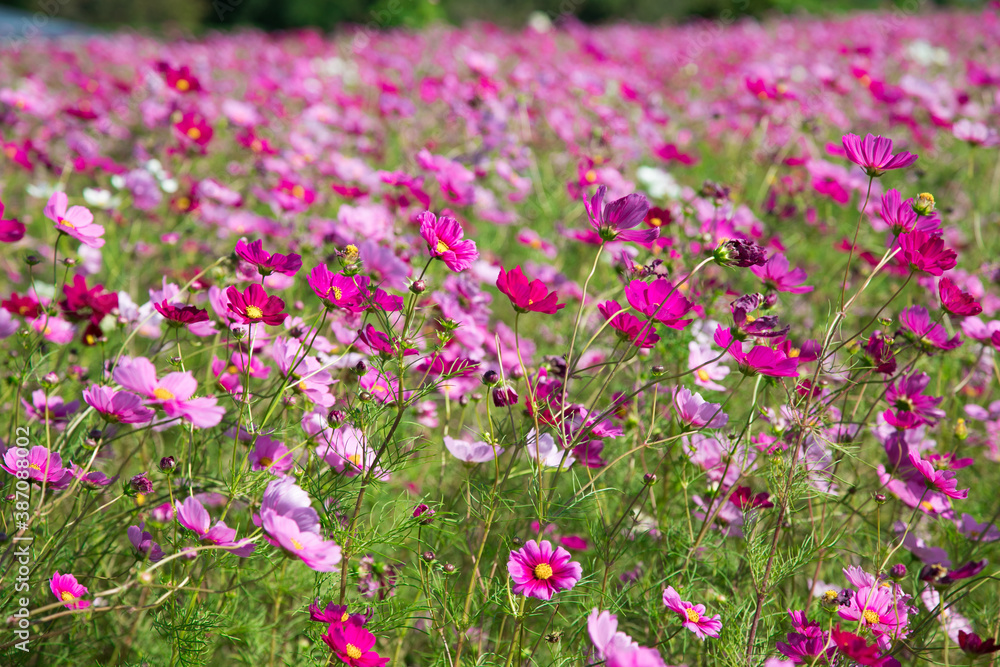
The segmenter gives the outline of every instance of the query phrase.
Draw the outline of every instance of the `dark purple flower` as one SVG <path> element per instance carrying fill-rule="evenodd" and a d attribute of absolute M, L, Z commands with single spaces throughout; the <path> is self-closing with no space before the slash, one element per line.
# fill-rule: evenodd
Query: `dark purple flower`
<path fill-rule="evenodd" d="M 657 227 L 635 230 L 644 220 L 649 208 L 649 202 L 644 195 L 634 193 L 604 205 L 604 199 L 607 193 L 607 187 L 602 185 L 589 201 L 584 196 L 584 203 L 591 225 L 604 241 L 615 241 L 649 243 L 659 238 L 660 229 Z"/>

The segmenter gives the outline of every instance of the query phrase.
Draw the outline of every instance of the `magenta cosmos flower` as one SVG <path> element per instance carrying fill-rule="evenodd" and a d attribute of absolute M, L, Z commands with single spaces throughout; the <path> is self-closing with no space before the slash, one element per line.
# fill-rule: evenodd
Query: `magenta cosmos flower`
<path fill-rule="evenodd" d="M 138 396 L 129 392 L 115 390 L 106 386 L 93 386 L 83 390 L 83 397 L 85 402 L 92 407 L 107 421 L 113 423 L 143 424 L 152 421 L 156 411 L 144 406 Z"/>
<path fill-rule="evenodd" d="M 537 279 L 529 282 L 519 265 L 508 273 L 502 266 L 496 282 L 497 288 L 509 298 L 515 310 L 522 313 L 533 312 L 552 314 L 565 307 L 565 304 L 558 304 L 558 295 L 554 292 L 549 293 L 542 281 Z"/>
<path fill-rule="evenodd" d="M 57 452 L 52 454 L 45 446 L 36 445 L 29 450 L 26 459 L 18 457 L 18 448 L 12 447 L 7 450 L 0 465 L 4 470 L 12 475 L 17 475 L 19 470 L 27 470 L 28 478 L 56 489 L 62 489 L 68 486 L 72 478 L 72 469 L 63 467 L 61 455 Z"/>
<path fill-rule="evenodd" d="M 100 248 L 106 243 L 102 237 L 105 231 L 103 226 L 98 225 L 93 223 L 93 214 L 86 208 L 82 206 L 74 206 L 67 209 L 68 197 L 64 192 L 56 191 L 52 195 L 44 209 L 44 215 L 56 223 L 55 228 L 60 232 L 68 235 L 93 248 Z"/>
<path fill-rule="evenodd" d="M 953 250 L 945 247 L 941 234 L 922 231 L 914 231 L 907 233 L 901 234 L 898 241 L 902 250 L 901 255 L 903 260 L 911 270 L 919 270 L 935 276 L 939 276 L 957 265 L 957 253 Z"/>
<path fill-rule="evenodd" d="M 443 216 L 439 218 L 429 211 L 418 214 L 417 219 L 420 223 L 420 233 L 427 243 L 431 256 L 440 259 L 453 271 L 458 272 L 468 269 L 479 256 L 474 240 L 464 239 L 464 232 L 456 219 L 448 216 Z"/>
<path fill-rule="evenodd" d="M 765 283 L 767 287 L 776 291 L 792 293 L 807 293 L 813 291 L 813 286 L 803 285 L 807 277 L 806 272 L 801 268 L 790 269 L 787 257 L 780 253 L 775 253 L 761 266 L 751 266 L 751 272 Z"/>
<path fill-rule="evenodd" d="M 322 639 L 342 662 L 353 667 L 381 667 L 387 664 L 389 658 L 383 658 L 376 652 L 372 650 L 376 641 L 375 636 L 370 632 L 356 623 L 347 622 L 345 623 L 331 623 Z"/>
<path fill-rule="evenodd" d="M 682 319 L 694 305 L 689 301 L 665 278 L 659 278 L 649 283 L 639 280 L 633 280 L 625 288 L 625 295 L 630 305 L 649 319 L 654 319 L 662 323 L 667 327 L 679 330 L 683 329 L 693 320 L 689 319 Z"/>
<path fill-rule="evenodd" d="M 775 377 L 798 377 L 797 362 L 796 358 L 788 357 L 782 352 L 763 345 L 755 345 L 748 353 L 743 350 L 741 342 L 734 339 L 729 328 L 725 328 L 720 325 L 717 329 L 714 338 L 716 344 L 727 351 L 737 362 L 742 373 L 749 376 L 760 374 Z"/>
<path fill-rule="evenodd" d="M 13 243 L 19 241 L 24 237 L 26 229 L 25 225 L 17 220 L 12 218 L 7 220 L 3 219 L 4 208 L 4 204 L 0 201 L 0 242 L 5 243 Z"/>
<path fill-rule="evenodd" d="M 663 591 L 663 602 L 666 607 L 679 614 L 685 627 L 695 634 L 698 639 L 703 640 L 707 637 L 718 637 L 722 624 L 720 615 L 716 615 L 710 618 L 706 616 L 706 608 L 700 604 L 695 605 L 687 601 L 683 601 L 675 589 L 670 585 Z"/>
<path fill-rule="evenodd" d="M 61 574 L 56 570 L 50 580 L 50 588 L 56 599 L 64 603 L 65 608 L 74 610 L 87 608 L 91 605 L 91 601 L 80 599 L 89 592 L 88 588 L 77 582 L 75 576 L 71 574 Z"/>
<path fill-rule="evenodd" d="M 156 311 L 160 313 L 169 325 L 178 327 L 190 325 L 208 321 L 210 319 L 207 310 L 199 308 L 193 305 L 181 305 L 169 303 L 167 300 L 153 304 Z"/>
<path fill-rule="evenodd" d="M 927 352 L 932 354 L 934 349 L 946 351 L 962 346 L 961 337 L 956 333 L 950 340 L 944 327 L 933 322 L 927 310 L 920 306 L 913 305 L 900 312 L 899 319 L 902 326 L 902 332 L 921 346 Z"/>
<path fill-rule="evenodd" d="M 604 199 L 607 193 L 607 187 L 602 185 L 589 201 L 584 196 L 584 203 L 591 225 L 604 241 L 631 241 L 639 243 L 650 243 L 658 238 L 660 231 L 658 227 L 639 229 L 633 229 L 643 222 L 650 207 L 647 198 L 643 195 L 634 193 L 604 205 Z"/>
<path fill-rule="evenodd" d="M 869 133 L 863 140 L 857 135 L 849 133 L 843 136 L 842 141 L 843 147 L 849 160 L 861 166 L 870 177 L 879 177 L 887 171 L 907 167 L 916 162 L 919 156 L 904 152 L 897 155 L 892 154 L 892 140 L 881 136 L 875 136 Z"/>
<path fill-rule="evenodd" d="M 293 253 L 286 255 L 278 253 L 270 254 L 263 250 L 263 240 L 258 240 L 249 244 L 241 238 L 236 244 L 235 253 L 242 259 L 256 267 L 258 272 L 262 276 L 267 276 L 273 273 L 279 273 L 289 276 L 293 276 L 302 268 L 302 260 L 300 255 Z"/>
<path fill-rule="evenodd" d="M 280 325 L 288 315 L 281 312 L 285 305 L 283 300 L 274 295 L 268 296 L 261 285 L 254 283 L 241 293 L 235 286 L 231 286 L 227 289 L 228 309 L 241 318 L 244 324 L 262 323 L 273 326 Z"/>
<path fill-rule="evenodd" d="M 910 462 L 923 477 L 928 487 L 954 499 L 964 499 L 968 497 L 969 489 L 958 490 L 954 470 L 938 470 L 931 461 L 922 459 L 916 451 L 910 449 L 909 456 Z"/>
<path fill-rule="evenodd" d="M 520 551 L 511 551 L 508 563 L 508 571 L 515 584 L 513 593 L 545 600 L 549 600 L 556 591 L 572 589 L 582 576 L 582 567 L 580 563 L 572 561 L 570 553 L 561 547 L 556 547 L 554 551 L 551 543 L 544 539 L 540 544 L 534 540 L 529 540 Z"/>
<path fill-rule="evenodd" d="M 178 501 L 176 507 L 176 515 L 178 523 L 197 534 L 199 540 L 223 547 L 228 551 L 242 558 L 248 557 L 255 549 L 256 545 L 245 539 L 235 543 L 236 530 L 228 527 L 223 521 L 219 521 L 212 525 L 210 516 L 208 512 L 197 498 L 190 496 L 182 502 Z"/>
<path fill-rule="evenodd" d="M 339 273 L 334 275 L 325 265 L 318 265 L 312 269 L 308 278 L 308 283 L 316 295 L 331 307 L 342 308 L 351 312 L 360 312 L 364 310 L 364 297 L 358 285 L 352 278 Z"/>
<path fill-rule="evenodd" d="M 644 321 L 627 312 L 628 308 L 623 308 L 616 300 L 609 300 L 598 305 L 598 310 L 608 323 L 611 328 L 615 330 L 621 339 L 631 342 L 634 346 L 645 349 L 653 347 L 660 339 L 654 328 L 648 321 Z"/>

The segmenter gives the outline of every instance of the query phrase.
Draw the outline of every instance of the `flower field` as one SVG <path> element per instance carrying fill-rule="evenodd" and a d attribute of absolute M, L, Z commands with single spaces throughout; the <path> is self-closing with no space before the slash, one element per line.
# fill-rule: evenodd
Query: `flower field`
<path fill-rule="evenodd" d="M 704 22 L 677 27 L 583 24 L 539 17 L 519 32 L 483 25 L 410 31 L 268 34 L 246 31 L 167 41 L 126 33 L 8 43 L 0 54 L 0 406 L 0 603 L 3 665 L 708 666 L 995 664 L 1000 630 L 1000 365 L 1000 5 L 974 10 Z"/>

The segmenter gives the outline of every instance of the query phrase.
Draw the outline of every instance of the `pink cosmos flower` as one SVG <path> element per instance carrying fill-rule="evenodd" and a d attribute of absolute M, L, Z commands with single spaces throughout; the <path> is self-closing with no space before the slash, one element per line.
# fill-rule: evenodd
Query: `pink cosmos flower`
<path fill-rule="evenodd" d="M 62 489 L 67 487 L 72 479 L 71 469 L 63 467 L 61 455 L 57 452 L 51 454 L 45 446 L 36 445 L 29 450 L 25 460 L 18 456 L 18 448 L 12 447 L 8 448 L 3 457 L 0 467 L 12 475 L 16 475 L 19 470 L 27 470 L 29 479 L 45 484 L 54 489 Z M 26 460 L 26 466 L 21 462 Z"/>
<path fill-rule="evenodd" d="M 905 429 L 914 428 L 922 424 L 934 424 L 939 420 L 945 417 L 945 412 L 937 407 L 944 398 L 924 395 L 923 390 L 929 385 L 931 378 L 927 373 L 914 372 L 891 383 L 886 393 L 886 401 L 894 407 L 886 411 L 883 415 L 887 422 L 895 427 Z"/>
<path fill-rule="evenodd" d="M 524 228 L 519 231 L 517 238 L 518 242 L 533 249 L 540 250 L 548 259 L 554 259 L 557 255 L 557 250 L 556 246 L 541 237 L 534 229 Z"/>
<path fill-rule="evenodd" d="M 952 281 L 948 278 L 942 277 L 938 284 L 938 293 L 943 309 L 951 315 L 958 317 L 975 316 L 980 314 L 983 310 L 979 302 L 970 294 L 963 291 Z"/>
<path fill-rule="evenodd" d="M 331 623 L 322 638 L 339 660 L 351 667 L 382 667 L 388 663 L 389 658 L 379 656 L 377 652 L 372 650 L 376 642 L 375 635 L 359 625 L 349 621 L 345 623 Z"/>
<path fill-rule="evenodd" d="M 103 226 L 98 225 L 93 223 L 93 214 L 86 208 L 82 206 L 72 206 L 67 211 L 68 197 L 64 192 L 56 191 L 51 196 L 44 210 L 44 215 L 56 223 L 55 227 L 60 233 L 64 233 L 93 248 L 100 248 L 106 243 L 102 237 L 105 231 Z"/>
<path fill-rule="evenodd" d="M 342 308 L 351 312 L 360 312 L 364 310 L 362 294 L 357 284 L 353 279 L 342 274 L 334 274 L 324 265 L 316 265 L 309 274 L 308 283 L 318 297 L 334 307 Z"/>
<path fill-rule="evenodd" d="M 427 243 L 431 256 L 442 260 L 452 271 L 459 272 L 468 269 L 479 256 L 475 242 L 469 239 L 464 239 L 464 233 L 461 226 L 455 218 L 448 216 L 443 216 L 439 218 L 429 211 L 424 211 L 417 216 L 420 226 L 421 235 Z"/>
<path fill-rule="evenodd" d="M 682 618 L 683 626 L 692 631 L 699 640 L 703 640 L 707 637 L 717 637 L 722 627 L 721 618 L 718 614 L 710 618 L 706 616 L 706 608 L 700 604 L 696 605 L 682 600 L 677 592 L 672 586 L 668 586 L 663 593 L 663 602 L 666 607 L 677 613 Z"/>
<path fill-rule="evenodd" d="M 944 246 L 944 241 L 940 233 L 936 233 L 921 231 L 913 231 L 899 235 L 898 242 L 902 250 L 901 255 L 903 261 L 913 270 L 921 271 L 937 276 L 955 267 L 957 263 L 957 252 Z"/>
<path fill-rule="evenodd" d="M 628 312 L 616 300 L 609 300 L 598 305 L 598 310 L 605 319 L 609 322 L 609 326 L 616 331 L 620 339 L 631 342 L 635 347 L 646 349 L 653 347 L 660 339 L 654 328 L 649 322 L 641 320 Z"/>
<path fill-rule="evenodd" d="M 164 554 L 159 544 L 153 541 L 151 533 L 144 530 L 144 523 L 141 523 L 137 526 L 130 526 L 127 530 L 127 535 L 133 547 L 133 551 L 139 560 L 148 560 L 155 563 L 163 559 Z"/>
<path fill-rule="evenodd" d="M 67 321 L 47 314 L 42 314 L 39 317 L 27 320 L 27 323 L 37 332 L 42 334 L 46 341 L 58 344 L 66 344 L 72 341 L 75 333 L 75 329 L 74 325 Z"/>
<path fill-rule="evenodd" d="M 601 185 L 596 193 L 589 201 L 584 196 L 584 203 L 591 225 L 603 241 L 615 241 L 645 243 L 650 243 L 658 238 L 660 231 L 659 227 L 639 229 L 633 229 L 643 222 L 649 209 L 649 203 L 645 195 L 633 193 L 604 205 L 604 199 L 607 193 L 607 186 Z"/>
<path fill-rule="evenodd" d="M 294 466 L 294 459 L 286 446 L 281 442 L 272 439 L 266 436 L 260 435 L 257 439 L 253 450 L 250 454 L 250 460 L 252 464 L 251 471 L 266 471 L 279 477 L 287 473 Z"/>
<path fill-rule="evenodd" d="M 249 556 L 255 550 L 256 545 L 245 540 L 234 542 L 236 530 L 228 527 L 222 520 L 211 526 L 211 519 L 208 512 L 197 498 L 192 496 L 187 498 L 182 502 L 178 501 L 176 507 L 176 515 L 178 523 L 197 534 L 200 540 L 224 547 L 228 551 L 242 558 Z"/>
<path fill-rule="evenodd" d="M 33 391 L 30 402 L 25 399 L 21 399 L 27 418 L 50 424 L 57 430 L 64 430 L 72 414 L 79 408 L 80 402 L 77 400 L 67 403 L 58 395 L 47 395 L 43 389 Z"/>
<path fill-rule="evenodd" d="M 656 649 L 638 646 L 620 646 L 612 644 L 607 651 L 606 667 L 666 667 L 661 655 Z"/>
<path fill-rule="evenodd" d="M 882 196 L 880 204 L 879 215 L 894 235 L 913 231 L 917 225 L 919 217 L 913 206 L 913 198 L 903 201 L 897 189 L 890 189 Z"/>
<path fill-rule="evenodd" d="M 84 401 L 98 412 L 107 421 L 111 423 L 143 424 L 151 421 L 155 415 L 155 411 L 143 405 L 140 398 L 136 395 L 125 391 L 115 391 L 112 387 L 95 385 L 83 390 Z"/>
<path fill-rule="evenodd" d="M 682 330 L 693 320 L 682 318 L 693 308 L 693 304 L 688 300 L 666 278 L 659 278 L 649 283 L 641 280 L 632 280 L 625 288 L 625 295 L 630 305 L 649 319 L 654 319 L 673 329 Z"/>
<path fill-rule="evenodd" d="M 678 419 L 681 423 L 700 428 L 704 427 L 714 429 L 721 428 L 728 423 L 728 415 L 721 411 L 721 404 L 707 403 L 698 393 L 693 393 L 686 388 L 680 387 L 673 390 L 673 405 Z"/>
<path fill-rule="evenodd" d="M 928 487 L 933 489 L 951 498 L 958 499 L 964 499 L 968 497 L 968 489 L 958 491 L 956 475 L 953 470 L 937 470 L 931 461 L 922 459 L 917 451 L 910 450 L 909 455 L 910 462 L 923 477 Z"/>
<path fill-rule="evenodd" d="M 722 364 L 721 360 L 717 360 L 718 355 L 709 345 L 702 345 L 695 341 L 690 341 L 688 345 L 688 369 L 698 369 L 693 371 L 694 383 L 704 388 L 716 391 L 726 391 L 726 387 L 717 383 L 729 375 L 730 369 Z"/>
<path fill-rule="evenodd" d="M 892 155 L 892 140 L 881 136 L 874 136 L 870 133 L 862 140 L 859 136 L 849 133 L 842 137 L 843 147 L 848 159 L 863 168 L 869 177 L 879 177 L 887 171 L 907 167 L 916 162 L 919 156 L 904 152 L 897 155 Z"/>
<path fill-rule="evenodd" d="M 263 250 L 263 241 L 259 239 L 249 244 L 242 238 L 236 244 L 235 253 L 242 259 L 255 266 L 262 278 L 277 272 L 289 276 L 293 276 L 302 268 L 302 260 L 300 255 L 293 253 L 286 255 L 278 253 L 270 254 Z"/>
<path fill-rule="evenodd" d="M 552 548 L 552 544 L 544 539 L 540 544 L 534 540 L 530 540 L 519 551 L 511 551 L 508 563 L 508 571 L 515 584 L 512 592 L 548 601 L 556 591 L 572 589 L 582 576 L 582 566 L 571 559 L 570 553 L 561 547 Z"/>
<path fill-rule="evenodd" d="M 946 351 L 962 346 L 961 337 L 957 334 L 949 339 L 943 326 L 933 323 L 927 310 L 920 306 L 915 305 L 907 308 L 900 312 L 899 319 L 903 327 L 902 332 L 921 345 L 926 351 L 931 352 L 936 349 Z"/>
<path fill-rule="evenodd" d="M 806 272 L 800 268 L 789 270 L 789 263 L 787 257 L 781 253 L 773 253 L 762 266 L 754 266 L 750 267 L 751 272 L 765 283 L 767 287 L 779 292 L 800 293 L 807 293 L 813 291 L 813 286 L 801 285 L 807 278 Z"/>
<path fill-rule="evenodd" d="M 254 517 L 255 525 L 262 526 L 266 534 L 265 539 L 274 546 L 283 549 L 289 554 L 300 559 L 311 569 L 322 572 L 333 572 L 341 559 L 341 548 L 332 541 L 324 540 L 320 534 L 319 514 L 312 508 L 308 494 L 296 484 L 294 478 L 287 476 L 269 483 L 262 500 L 260 515 Z"/>
<path fill-rule="evenodd" d="M 1000 529 L 995 525 L 988 522 L 978 523 L 972 515 L 963 512 L 960 522 L 956 521 L 958 531 L 972 541 L 989 542 L 1000 540 Z"/>
<path fill-rule="evenodd" d="M 444 436 L 443 439 L 445 446 L 452 455 L 461 460 L 468 463 L 480 463 L 492 460 L 504 452 L 504 448 L 481 441 L 467 442 L 469 441 Z"/>
<path fill-rule="evenodd" d="M 872 632 L 881 648 L 888 649 L 893 639 L 903 638 L 908 632 L 909 615 L 911 608 L 908 604 L 910 596 L 903 593 L 898 584 L 884 585 L 877 581 L 871 584 L 860 585 L 848 604 L 840 606 L 838 613 L 842 619 L 859 622 L 862 627 Z"/>
<path fill-rule="evenodd" d="M 3 219 L 4 208 L 4 204 L 0 201 L 0 242 L 5 243 L 13 243 L 19 241 L 24 237 L 26 229 L 24 224 L 15 219 L 11 219 L 7 220 Z"/>
<path fill-rule="evenodd" d="M 261 323 L 274 326 L 280 325 L 288 315 L 281 312 L 285 305 L 282 299 L 273 295 L 268 296 L 261 285 L 253 283 L 242 293 L 236 286 L 230 286 L 226 293 L 229 300 L 228 309 L 237 315 L 246 324 Z"/>
<path fill-rule="evenodd" d="M 565 307 L 565 304 L 557 304 L 558 298 L 556 292 L 549 293 L 542 281 L 537 279 L 529 283 L 528 279 L 523 273 L 520 266 L 508 272 L 501 266 L 496 285 L 500 292 L 507 295 L 516 311 L 523 313 L 533 312 L 552 314 Z"/>
<path fill-rule="evenodd" d="M 795 358 L 788 357 L 782 352 L 763 345 L 756 345 L 747 353 L 743 351 L 742 342 L 734 340 L 729 328 L 725 328 L 719 325 L 714 336 L 715 344 L 722 348 L 727 350 L 739 365 L 741 372 L 749 376 L 759 374 L 774 377 L 798 377 L 797 362 Z"/>
<path fill-rule="evenodd" d="M 594 651 L 597 660 L 604 660 L 608 652 L 631 647 L 638 647 L 637 643 L 626 634 L 617 630 L 618 622 L 616 616 L 607 611 L 600 611 L 595 607 L 588 617 L 587 625 L 590 637 L 594 645 Z"/>
<path fill-rule="evenodd" d="M 113 373 L 114 380 L 123 387 L 135 392 L 150 402 L 161 405 L 168 418 L 180 417 L 189 421 L 198 428 L 209 428 L 218 424 L 225 413 L 225 409 L 218 405 L 216 397 L 204 397 L 192 398 L 197 388 L 197 382 L 191 372 L 172 372 L 157 380 L 156 369 L 148 359 L 141 357 L 133 359 L 124 356 L 119 362 Z"/>
<path fill-rule="evenodd" d="M 56 570 L 50 580 L 50 589 L 58 601 L 63 602 L 65 607 L 72 610 L 84 609 L 91 606 L 91 601 L 80 599 L 89 592 L 88 588 L 79 583 L 73 574 L 61 574 Z"/>

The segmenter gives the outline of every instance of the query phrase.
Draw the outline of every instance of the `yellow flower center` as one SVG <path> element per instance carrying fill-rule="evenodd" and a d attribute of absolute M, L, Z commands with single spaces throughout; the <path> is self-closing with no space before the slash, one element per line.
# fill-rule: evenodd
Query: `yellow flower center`
<path fill-rule="evenodd" d="M 263 146 L 260 140 L 256 139 L 251 142 L 251 147 L 254 152 L 259 152 L 262 150 Z"/>
<path fill-rule="evenodd" d="M 185 79 L 179 79 L 176 83 L 176 89 L 182 92 L 186 91 L 190 89 L 190 83 Z"/>
<path fill-rule="evenodd" d="M 201 136 L 201 131 L 196 127 L 192 127 L 188 129 L 186 133 L 189 138 L 193 140 L 198 140 Z"/>
<path fill-rule="evenodd" d="M 261 319 L 263 316 L 263 312 L 260 308 L 256 306 L 251 305 L 246 307 L 246 314 L 248 318 L 253 319 Z"/>
<path fill-rule="evenodd" d="M 339 301 L 342 297 L 343 293 L 341 289 L 337 287 L 332 287 L 331 290 L 335 299 Z"/>
<path fill-rule="evenodd" d="M 450 247 L 443 241 L 439 240 L 436 246 L 436 251 L 439 253 L 443 253 L 449 251 Z"/>
<path fill-rule="evenodd" d="M 871 77 L 869 77 L 866 73 L 866 75 L 861 76 L 860 81 L 865 87 L 869 87 L 872 81 Z"/>
<path fill-rule="evenodd" d="M 688 608 L 685 612 L 689 622 L 698 623 L 701 617 L 694 609 Z"/>
<path fill-rule="evenodd" d="M 352 659 L 356 660 L 362 657 L 362 651 L 352 644 L 347 644 L 345 649 L 345 653 Z"/>
<path fill-rule="evenodd" d="M 38 464 L 34 463 L 30 463 L 32 464 L 29 464 L 29 468 L 40 472 L 41 468 Z"/>
<path fill-rule="evenodd" d="M 73 601 L 77 599 L 71 592 L 67 591 L 63 591 L 60 596 L 64 602 L 68 602 Z"/>
<path fill-rule="evenodd" d="M 345 253 L 347 261 L 353 261 L 357 259 L 360 253 L 359 249 L 355 245 L 351 244 L 345 247 Z"/>
<path fill-rule="evenodd" d="M 838 597 L 838 592 L 835 590 L 829 590 L 824 593 L 823 597 L 827 602 L 831 602 Z"/>
<path fill-rule="evenodd" d="M 264 467 L 269 467 L 273 464 L 273 460 L 270 458 L 266 457 L 262 457 L 259 462 Z"/>
<path fill-rule="evenodd" d="M 60 224 L 71 229 L 75 229 L 75 225 L 63 218 L 59 218 L 59 224 Z"/>
<path fill-rule="evenodd" d="M 303 199 L 305 195 L 305 190 L 303 186 L 299 185 L 295 185 L 291 191 L 293 196 L 299 199 Z"/>
<path fill-rule="evenodd" d="M 663 222 L 661 218 L 657 217 L 656 217 L 649 219 L 649 224 L 654 227 L 658 227 L 662 226 Z"/>
<path fill-rule="evenodd" d="M 303 380 L 298 383 L 297 386 L 299 390 L 303 391 L 303 392 L 307 390 L 307 385 L 305 381 Z"/>
<path fill-rule="evenodd" d="M 543 581 L 553 577 L 553 568 L 547 563 L 539 563 L 533 570 L 535 578 Z"/>
<path fill-rule="evenodd" d="M 925 500 L 920 503 L 920 506 L 925 510 L 929 512 L 933 512 L 934 510 L 934 506 L 930 502 Z"/>
<path fill-rule="evenodd" d="M 237 374 L 238 370 L 236 366 L 235 365 L 231 365 L 226 368 L 226 373 L 231 374 Z"/>
<path fill-rule="evenodd" d="M 702 381 L 705 382 L 709 381 L 709 373 L 703 369 L 699 369 L 696 373 L 697 377 Z"/>
<path fill-rule="evenodd" d="M 138 494 L 135 499 L 135 503 L 139 506 L 143 506 L 146 502 L 146 496 L 143 494 Z"/>
<path fill-rule="evenodd" d="M 17 150 L 14 146 L 9 146 L 5 148 L 5 155 L 9 158 L 13 159 L 17 154 Z"/>
<path fill-rule="evenodd" d="M 289 538 L 293 546 L 296 550 L 303 550 L 304 546 L 297 540 L 293 538 Z"/>
<path fill-rule="evenodd" d="M 361 467 L 361 456 L 355 453 L 346 458 L 357 467 Z"/>
<path fill-rule="evenodd" d="M 597 176 L 595 171 L 591 169 L 585 173 L 585 180 L 589 183 L 593 183 L 597 180 Z"/>
<path fill-rule="evenodd" d="M 182 210 L 186 210 L 190 207 L 191 203 L 190 199 L 187 197 L 182 197 L 178 199 L 178 207 Z"/>
<path fill-rule="evenodd" d="M 795 358 L 799 357 L 800 353 L 800 350 L 796 348 L 791 348 L 788 354 L 789 359 L 790 358 Z"/>
<path fill-rule="evenodd" d="M 347 620 L 349 619 L 349 614 L 345 611 L 342 616 L 341 618 L 341 622 L 343 623 L 348 621 Z"/>
<path fill-rule="evenodd" d="M 542 242 L 538 239 L 532 239 L 529 243 L 529 247 L 534 248 L 532 249 L 537 249 L 541 248 Z"/>
<path fill-rule="evenodd" d="M 161 387 L 157 387 L 153 392 L 155 397 L 160 400 L 172 400 L 175 396 L 173 393 L 166 389 Z"/>
<path fill-rule="evenodd" d="M 918 199 L 923 200 L 929 204 L 934 204 L 935 200 L 934 196 L 930 193 L 925 192 L 918 195 Z"/>
<path fill-rule="evenodd" d="M 865 610 L 863 613 L 863 620 L 869 624 L 877 624 L 880 620 L 879 615 L 875 611 L 871 610 Z"/>

